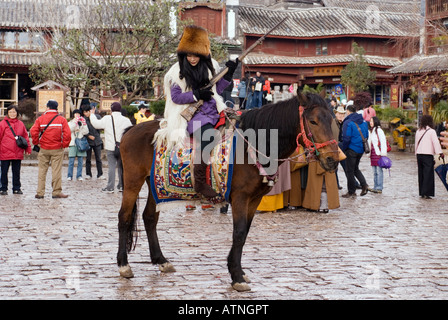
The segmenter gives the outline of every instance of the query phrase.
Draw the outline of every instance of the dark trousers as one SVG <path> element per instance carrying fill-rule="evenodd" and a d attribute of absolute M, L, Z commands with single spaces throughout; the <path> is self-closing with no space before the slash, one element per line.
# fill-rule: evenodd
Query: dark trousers
<path fill-rule="evenodd" d="M 95 154 L 95 158 L 97 171 L 97 177 L 99 177 L 103 175 L 102 165 L 101 154 L 102 145 L 98 145 L 100 146 L 92 146 L 88 151 L 87 149 L 86 166 L 86 175 L 92 177 L 91 167 L 91 163 L 92 151 L 93 150 Z"/>
<path fill-rule="evenodd" d="M 13 186 L 12 191 L 20 190 L 21 187 L 20 178 L 21 160 L 2 160 L 1 163 L 1 186 L 0 190 L 3 191 L 7 191 L 8 189 L 8 174 L 9 168 L 11 165 L 12 169 L 12 178 Z"/>
<path fill-rule="evenodd" d="M 246 98 L 241 98 L 240 96 L 239 101 L 239 109 L 245 109 L 246 107 Z"/>
<path fill-rule="evenodd" d="M 356 178 L 362 187 L 367 185 L 365 178 L 359 168 L 360 161 L 363 154 L 357 153 L 350 149 L 348 149 L 345 153 L 347 157 L 345 161 L 345 171 L 347 179 L 347 189 L 350 194 L 354 194 L 356 191 Z"/>
<path fill-rule="evenodd" d="M 419 191 L 419 196 L 434 196 L 435 194 L 434 168 L 434 159 L 433 155 L 421 154 L 417 154 L 418 177 Z"/>
<path fill-rule="evenodd" d="M 211 148 L 215 146 L 220 141 L 215 136 L 209 137 L 203 137 L 204 132 L 210 129 L 214 129 L 214 126 L 210 124 L 206 124 L 193 133 L 193 136 L 195 140 L 196 148 L 200 146 L 200 153 L 198 149 L 195 150 L 195 155 L 194 164 L 208 163 L 210 157 L 210 153 L 211 152 L 202 153 L 207 146 L 210 152 L 211 150 Z"/>

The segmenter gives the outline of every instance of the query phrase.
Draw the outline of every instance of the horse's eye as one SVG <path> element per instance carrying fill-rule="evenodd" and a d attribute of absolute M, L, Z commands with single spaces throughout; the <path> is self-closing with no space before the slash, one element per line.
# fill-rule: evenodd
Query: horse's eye
<path fill-rule="evenodd" d="M 313 120 L 310 120 L 310 123 L 314 125 L 317 125 L 317 122 Z"/>

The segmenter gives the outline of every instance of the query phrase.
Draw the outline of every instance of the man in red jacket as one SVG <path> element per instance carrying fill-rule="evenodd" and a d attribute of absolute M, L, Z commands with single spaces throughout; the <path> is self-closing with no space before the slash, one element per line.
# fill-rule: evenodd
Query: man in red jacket
<path fill-rule="evenodd" d="M 68 147 L 71 140 L 71 132 L 67 121 L 64 117 L 60 116 L 57 110 L 58 104 L 56 100 L 49 100 L 47 104 L 47 109 L 45 113 L 37 119 L 30 131 L 31 137 L 34 145 L 40 145 L 40 150 L 38 154 L 38 186 L 35 198 L 40 199 L 44 198 L 46 177 L 48 169 L 51 165 L 52 171 L 52 186 L 53 190 L 52 195 L 53 198 L 67 198 L 68 196 L 62 193 L 62 175 L 61 173 L 64 149 Z"/>

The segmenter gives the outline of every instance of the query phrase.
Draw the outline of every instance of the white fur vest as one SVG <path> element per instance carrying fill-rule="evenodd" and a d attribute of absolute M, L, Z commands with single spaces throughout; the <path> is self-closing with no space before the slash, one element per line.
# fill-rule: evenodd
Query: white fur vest
<path fill-rule="evenodd" d="M 181 112 L 189 105 L 180 105 L 173 102 L 171 98 L 171 87 L 176 83 L 182 90 L 182 92 L 186 92 L 187 85 L 185 79 L 180 79 L 179 76 L 180 69 L 178 62 L 169 69 L 164 78 L 164 92 L 166 100 L 164 115 L 164 119 L 161 119 L 160 128 L 156 133 L 153 141 L 160 145 L 163 142 L 167 146 L 168 150 L 175 146 L 180 147 L 184 146 L 185 140 L 189 135 L 186 129 L 187 127 L 187 121 L 181 116 Z M 217 93 L 215 84 L 212 89 L 214 94 L 212 99 L 215 99 L 218 113 L 227 108 L 221 96 Z M 216 73 L 220 70 L 218 62 L 212 58 L 213 65 Z M 209 79 L 213 78 L 211 73 L 209 70 Z"/>

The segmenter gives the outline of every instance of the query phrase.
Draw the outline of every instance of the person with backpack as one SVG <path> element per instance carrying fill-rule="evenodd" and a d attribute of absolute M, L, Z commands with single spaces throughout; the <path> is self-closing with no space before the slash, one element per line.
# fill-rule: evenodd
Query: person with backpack
<path fill-rule="evenodd" d="M 346 110 L 347 115 L 343 122 L 342 129 L 342 143 L 340 143 L 340 148 L 346 155 L 346 166 L 345 171 L 347 179 L 347 186 L 348 192 L 341 196 L 345 198 L 352 198 L 356 196 L 356 179 L 358 180 L 362 188 L 360 195 L 363 196 L 367 194 L 368 190 L 368 186 L 364 176 L 359 168 L 360 161 L 365 151 L 364 149 L 363 138 L 368 139 L 368 126 L 360 114 L 356 112 L 356 105 L 349 105 Z"/>
<path fill-rule="evenodd" d="M 106 187 L 102 189 L 103 192 L 108 193 L 114 193 L 115 177 L 116 172 L 118 169 L 118 182 L 117 189 L 121 192 L 123 188 L 122 173 L 122 168 L 120 164 L 122 158 L 115 154 L 115 147 L 120 143 L 123 133 L 127 128 L 132 126 L 130 119 L 122 115 L 121 110 L 122 108 L 120 102 L 114 102 L 111 106 L 111 114 L 107 115 L 100 119 L 97 118 L 95 114 L 91 113 L 89 118 L 92 125 L 95 129 L 103 129 L 105 138 L 105 147 L 108 164 L 108 182 Z"/>
<path fill-rule="evenodd" d="M 68 123 L 71 130 L 71 141 L 69 145 L 69 152 L 68 156 L 69 160 L 68 167 L 67 180 L 72 182 L 74 168 L 75 158 L 78 158 L 76 177 L 77 181 L 83 181 L 82 175 L 82 171 L 84 159 L 87 155 L 87 150 L 80 150 L 76 143 L 76 139 L 81 139 L 89 133 L 89 130 L 85 119 L 82 117 L 80 109 L 74 109 L 73 114 L 74 118 Z"/>
<path fill-rule="evenodd" d="M 64 152 L 64 148 L 68 148 L 71 140 L 71 131 L 65 118 L 58 113 L 58 102 L 50 99 L 47 103 L 47 109 L 45 113 L 38 118 L 30 130 L 32 141 L 34 145 L 34 150 L 38 150 L 38 183 L 37 192 L 34 198 L 43 199 L 45 194 L 46 175 L 50 166 L 52 169 L 52 198 L 66 198 L 69 196 L 62 193 L 62 165 Z"/>

